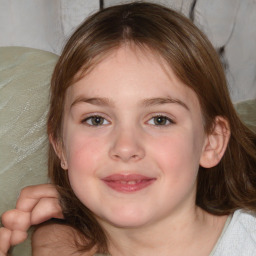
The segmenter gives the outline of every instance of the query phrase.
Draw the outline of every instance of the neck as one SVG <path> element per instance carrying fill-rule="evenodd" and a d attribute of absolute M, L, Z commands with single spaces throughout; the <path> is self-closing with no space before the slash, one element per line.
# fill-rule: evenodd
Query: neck
<path fill-rule="evenodd" d="M 176 216 L 172 216 L 153 224 L 149 224 L 134 228 L 105 227 L 106 228 L 109 240 L 109 250 L 112 256 L 129 256 L 133 256 L 138 255 L 143 256 L 160 255 L 158 256 L 185 255 L 209 255 L 220 235 L 226 220 L 227 216 L 220 217 L 218 216 L 214 216 L 197 207 L 195 209 L 191 210 L 189 214 L 180 214 Z"/>

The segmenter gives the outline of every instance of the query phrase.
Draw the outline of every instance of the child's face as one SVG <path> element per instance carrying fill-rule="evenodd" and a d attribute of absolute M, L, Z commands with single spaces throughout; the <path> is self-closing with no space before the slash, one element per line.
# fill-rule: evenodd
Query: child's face
<path fill-rule="evenodd" d="M 195 208 L 196 181 L 199 166 L 206 139 L 204 131 L 202 114 L 196 94 L 189 88 L 180 82 L 169 67 L 154 56 L 150 51 L 132 50 L 127 46 L 123 46 L 102 61 L 87 75 L 67 90 L 63 127 L 63 156 L 72 188 L 79 199 L 94 213 L 100 222 L 123 227 L 136 227 L 151 224 L 172 216 L 189 212 Z"/>

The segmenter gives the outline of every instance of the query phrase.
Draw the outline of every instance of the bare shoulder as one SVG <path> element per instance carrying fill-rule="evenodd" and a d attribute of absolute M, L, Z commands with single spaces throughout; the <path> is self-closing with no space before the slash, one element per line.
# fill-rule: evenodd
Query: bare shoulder
<path fill-rule="evenodd" d="M 47 256 L 49 255 L 53 256 L 57 255 L 68 256 L 91 256 L 97 252 L 94 250 L 87 252 L 79 252 L 77 249 L 76 241 L 81 242 L 81 238 L 77 230 L 67 225 L 51 222 L 47 222 L 37 227 L 32 236 L 32 246 L 33 256 Z"/>

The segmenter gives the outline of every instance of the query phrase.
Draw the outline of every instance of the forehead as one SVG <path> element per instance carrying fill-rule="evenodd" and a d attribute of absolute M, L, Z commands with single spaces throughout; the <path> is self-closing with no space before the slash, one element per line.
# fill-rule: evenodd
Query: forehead
<path fill-rule="evenodd" d="M 198 104 L 198 100 L 196 94 L 176 76 L 173 70 L 167 63 L 158 53 L 153 51 L 146 47 L 139 47 L 135 45 L 125 44 L 124 45 L 101 56 L 101 60 L 88 72 L 83 75 L 78 81 L 68 88 L 67 98 L 77 98 L 81 93 L 91 97 L 97 97 L 116 98 L 117 94 L 120 90 L 125 90 L 127 98 L 136 92 L 136 96 L 147 98 L 151 98 L 155 95 L 160 97 L 167 96 L 179 97 L 182 101 L 189 101 L 193 104 Z"/>

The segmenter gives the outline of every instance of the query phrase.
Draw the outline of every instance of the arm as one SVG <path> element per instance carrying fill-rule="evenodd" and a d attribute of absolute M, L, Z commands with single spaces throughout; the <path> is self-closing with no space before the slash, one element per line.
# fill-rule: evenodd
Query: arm
<path fill-rule="evenodd" d="M 82 244 L 85 243 L 84 239 L 79 235 L 78 231 L 68 225 L 55 223 L 52 221 L 44 223 L 37 228 L 33 234 L 32 239 L 32 248 L 33 256 L 60 256 L 58 255 L 65 256 L 93 256 L 96 252 L 95 248 L 89 251 L 83 252 L 78 251 L 76 241 Z"/>

